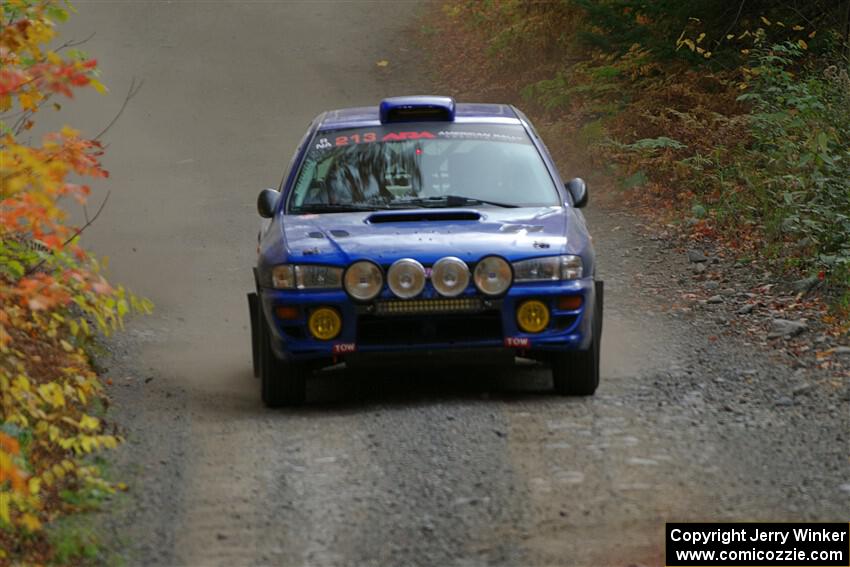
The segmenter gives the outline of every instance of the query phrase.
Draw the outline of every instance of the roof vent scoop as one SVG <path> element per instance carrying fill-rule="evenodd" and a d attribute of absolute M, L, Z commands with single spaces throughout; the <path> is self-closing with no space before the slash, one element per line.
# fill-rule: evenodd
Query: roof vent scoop
<path fill-rule="evenodd" d="M 453 121 L 455 117 L 455 102 L 453 98 L 440 96 L 407 96 L 383 99 L 380 104 L 380 123 L 393 123 L 435 121 Z"/>
<path fill-rule="evenodd" d="M 479 212 L 472 210 L 418 210 L 391 212 L 380 212 L 374 213 L 367 218 L 366 222 L 372 224 L 437 221 L 480 221 L 482 216 Z"/>

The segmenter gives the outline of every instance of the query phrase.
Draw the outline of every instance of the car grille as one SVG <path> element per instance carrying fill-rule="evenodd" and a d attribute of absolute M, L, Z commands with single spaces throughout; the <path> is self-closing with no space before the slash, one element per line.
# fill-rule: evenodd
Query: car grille
<path fill-rule="evenodd" d="M 433 344 L 452 344 L 473 341 L 502 340 L 502 330 L 501 313 L 496 310 L 467 313 L 400 315 L 387 316 L 363 314 L 358 317 L 358 345 L 410 345 Z"/>

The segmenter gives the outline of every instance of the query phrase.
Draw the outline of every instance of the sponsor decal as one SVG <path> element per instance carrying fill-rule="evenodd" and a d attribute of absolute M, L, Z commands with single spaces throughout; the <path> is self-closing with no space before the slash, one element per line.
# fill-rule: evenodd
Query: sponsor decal
<path fill-rule="evenodd" d="M 437 137 L 430 132 L 426 131 L 417 132 L 413 131 L 408 131 L 404 132 L 396 132 L 387 134 L 382 137 L 382 141 L 396 141 L 407 140 L 430 139 L 434 139 Z"/>
<path fill-rule="evenodd" d="M 356 352 L 356 343 L 337 343 L 333 345 L 333 354 L 347 354 Z"/>
<path fill-rule="evenodd" d="M 377 136 L 375 132 L 368 132 L 361 134 L 353 134 L 346 136 L 345 135 L 336 137 L 335 144 L 337 147 L 342 146 L 346 146 L 350 144 L 371 143 L 377 141 Z"/>
<path fill-rule="evenodd" d="M 443 130 L 395 131 L 383 133 L 372 130 L 348 130 L 343 134 L 332 137 L 320 137 L 313 147 L 316 151 L 325 152 L 335 148 L 340 148 L 355 145 L 379 142 L 405 141 L 435 139 L 486 140 L 528 144 L 532 143 L 525 137 L 498 131 L 475 131 L 454 129 L 452 130 Z M 499 129 L 494 126 L 492 128 Z"/>
<path fill-rule="evenodd" d="M 526 348 L 530 347 L 530 339 L 527 337 L 506 337 L 504 340 L 504 345 L 509 348 Z"/>
<path fill-rule="evenodd" d="M 439 131 L 437 135 L 442 138 L 457 139 L 472 139 L 491 140 L 518 143 L 530 143 L 522 137 L 494 132 L 484 132 L 460 130 L 453 130 L 451 131 Z"/>

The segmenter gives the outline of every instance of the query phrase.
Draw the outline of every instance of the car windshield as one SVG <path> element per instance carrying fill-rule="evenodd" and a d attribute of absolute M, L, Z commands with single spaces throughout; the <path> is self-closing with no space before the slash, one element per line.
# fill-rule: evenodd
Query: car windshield
<path fill-rule="evenodd" d="M 478 206 L 514 207 L 559 205 L 559 197 L 553 181 L 539 153 L 522 126 L 513 125 L 438 123 L 397 124 L 319 132 L 307 153 L 288 201 L 289 213 L 337 212 L 394 208 Z"/>

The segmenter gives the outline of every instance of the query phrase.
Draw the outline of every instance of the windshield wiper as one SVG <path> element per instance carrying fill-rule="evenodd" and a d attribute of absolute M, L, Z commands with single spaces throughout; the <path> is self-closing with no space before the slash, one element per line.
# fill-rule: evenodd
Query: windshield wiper
<path fill-rule="evenodd" d="M 517 208 L 518 205 L 455 195 L 445 195 L 431 197 L 402 199 L 393 201 L 392 206 L 407 205 L 415 205 L 425 207 L 459 207 L 469 205 L 481 204 L 507 208 Z"/>
<path fill-rule="evenodd" d="M 293 214 L 312 213 L 347 212 L 367 212 L 377 210 L 384 210 L 388 208 L 386 205 L 380 205 L 376 204 L 372 205 L 364 204 L 346 204 L 342 203 L 328 204 L 314 203 L 316 204 L 309 204 L 294 208 L 289 212 Z"/>

